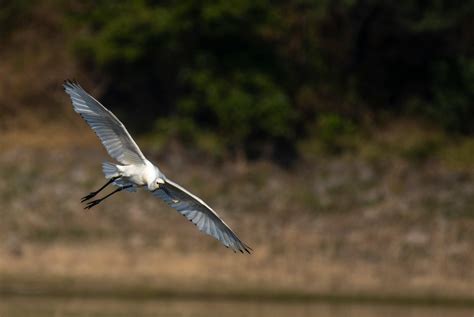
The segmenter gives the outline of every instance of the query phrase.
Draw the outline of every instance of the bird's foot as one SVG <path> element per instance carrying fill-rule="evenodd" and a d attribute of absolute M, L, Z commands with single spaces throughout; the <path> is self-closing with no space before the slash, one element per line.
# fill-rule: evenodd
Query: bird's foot
<path fill-rule="evenodd" d="M 97 194 L 96 192 L 92 192 L 90 193 L 85 196 L 81 198 L 81 201 L 82 203 L 96 196 Z"/>
<path fill-rule="evenodd" d="M 102 199 L 98 199 L 96 200 L 95 200 L 88 202 L 86 207 L 83 209 L 90 209 L 98 204 L 102 201 Z"/>

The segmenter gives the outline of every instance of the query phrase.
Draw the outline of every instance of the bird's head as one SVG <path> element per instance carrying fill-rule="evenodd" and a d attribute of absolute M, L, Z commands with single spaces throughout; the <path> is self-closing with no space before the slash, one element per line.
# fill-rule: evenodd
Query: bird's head
<path fill-rule="evenodd" d="M 164 180 L 162 178 L 158 177 L 152 182 L 148 183 L 148 189 L 151 191 L 157 190 L 163 183 L 164 185 Z"/>

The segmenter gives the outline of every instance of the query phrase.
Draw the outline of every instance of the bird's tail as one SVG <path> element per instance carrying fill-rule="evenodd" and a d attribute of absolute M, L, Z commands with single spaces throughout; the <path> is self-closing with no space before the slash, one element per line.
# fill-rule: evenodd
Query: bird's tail
<path fill-rule="evenodd" d="M 108 162 L 103 162 L 102 165 L 102 169 L 106 179 L 110 179 L 114 177 L 120 176 L 119 171 L 119 170 L 116 164 Z"/>

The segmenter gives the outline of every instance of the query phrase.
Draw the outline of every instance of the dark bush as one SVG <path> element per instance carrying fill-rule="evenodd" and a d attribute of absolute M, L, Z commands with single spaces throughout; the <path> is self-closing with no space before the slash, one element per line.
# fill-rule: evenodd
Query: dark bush
<path fill-rule="evenodd" d="M 297 1 L 285 2 L 241 0 L 237 1 L 151 1 L 102 1 L 97 4 L 75 6 L 70 16 L 81 31 L 75 47 L 84 65 L 108 80 L 103 101 L 119 106 L 137 128 L 151 127 L 165 119 L 192 123 L 192 128 L 183 127 L 184 131 L 218 135 L 223 146 L 229 149 L 263 150 L 268 145 L 276 146 L 292 144 L 308 134 L 308 130 L 321 114 L 334 114 L 333 118 L 349 118 L 352 122 L 369 115 L 375 119 L 379 114 L 424 116 L 450 131 L 473 134 L 474 43 L 471 29 L 474 9 L 474 1 L 373 1 L 367 0 L 345 1 Z"/>

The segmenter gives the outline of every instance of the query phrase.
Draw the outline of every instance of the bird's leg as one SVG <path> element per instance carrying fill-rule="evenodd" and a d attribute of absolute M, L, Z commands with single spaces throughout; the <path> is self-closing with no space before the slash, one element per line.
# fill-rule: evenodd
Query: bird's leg
<path fill-rule="evenodd" d="M 123 186 L 118 188 L 112 192 L 102 198 L 88 202 L 86 207 L 83 209 L 90 209 L 112 195 L 125 189 L 133 187 L 134 186 L 130 184 L 130 185 Z"/>
<path fill-rule="evenodd" d="M 110 184 L 114 182 L 116 180 L 120 178 L 122 176 L 117 176 L 108 180 L 106 184 L 104 185 L 99 189 L 90 193 L 87 195 L 81 198 L 81 202 L 84 202 L 94 197 L 100 192 L 104 189 Z"/>

